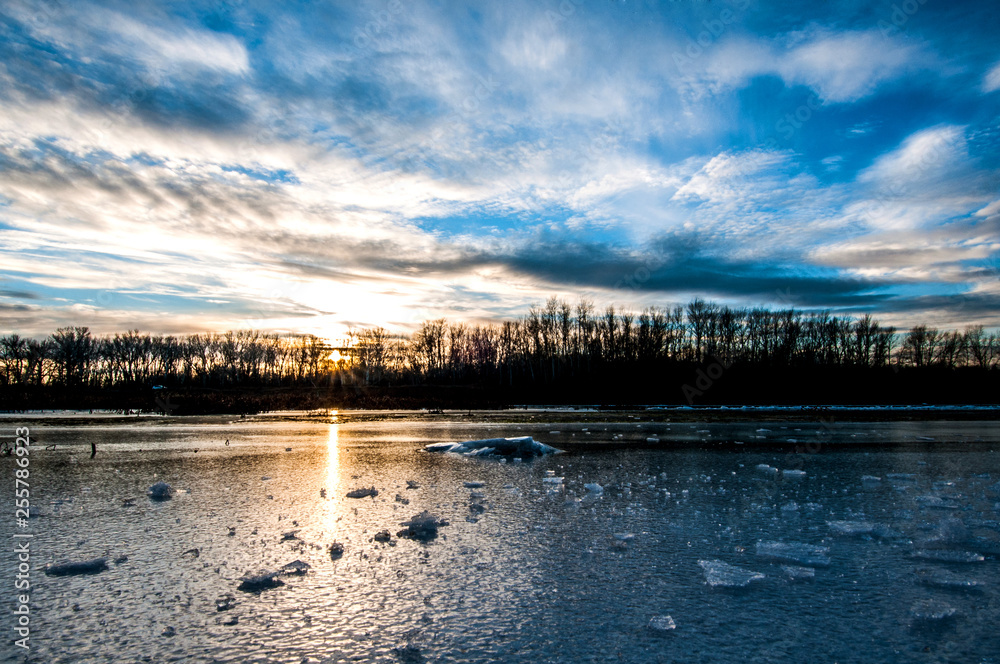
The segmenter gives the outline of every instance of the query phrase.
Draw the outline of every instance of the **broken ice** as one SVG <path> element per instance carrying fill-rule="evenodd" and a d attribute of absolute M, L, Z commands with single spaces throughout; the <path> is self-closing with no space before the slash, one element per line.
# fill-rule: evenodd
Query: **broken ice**
<path fill-rule="evenodd" d="M 428 445 L 424 449 L 429 452 L 447 452 L 459 454 L 466 456 L 495 456 L 519 459 L 527 459 L 561 452 L 562 451 L 535 440 L 529 436 L 524 437 L 498 438 L 464 441 L 459 443 L 439 443 Z"/>
<path fill-rule="evenodd" d="M 761 541 L 756 544 L 756 555 L 764 559 L 795 564 L 810 567 L 824 567 L 829 566 L 830 562 L 828 547 L 819 546 L 802 543 L 790 542 Z"/>
<path fill-rule="evenodd" d="M 707 585 L 715 587 L 721 587 L 736 588 L 747 587 L 752 581 L 764 579 L 765 575 L 717 560 L 699 560 L 698 564 L 702 567 Z"/>

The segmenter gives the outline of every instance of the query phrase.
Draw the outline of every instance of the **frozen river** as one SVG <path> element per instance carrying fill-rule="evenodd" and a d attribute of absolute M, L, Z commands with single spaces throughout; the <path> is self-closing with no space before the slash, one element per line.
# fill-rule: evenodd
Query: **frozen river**
<path fill-rule="evenodd" d="M 31 476 L 31 650 L 27 658 L 13 644 L 15 553 L 2 554 L 4 661 L 59 662 L 743 662 L 1000 662 L 1000 429 L 994 422 L 673 424 L 669 423 L 501 424 L 396 421 L 343 423 L 331 421 L 241 421 L 224 418 L 67 426 L 57 419 L 32 425 Z M 439 442 L 526 434 L 566 452 L 521 463 L 426 453 L 422 447 Z M 304 574 L 275 576 L 284 584 L 255 593 L 238 590 L 244 577 L 278 570 L 297 559 L 310 566 Z M 447 523 L 430 542 L 400 537 L 401 523 L 425 510 Z M 107 557 L 108 569 L 95 575 L 46 576 L 44 564 Z M 172 500 L 151 501 L 146 489 L 161 480 L 173 488 Z M 14 459 L 1 458 L 7 493 L 13 494 Z M 373 486 L 377 496 L 349 499 L 347 492 Z M 6 542 L 13 531 L 13 508 L 4 525 Z M 343 556 L 331 558 L 329 545 L 343 544 Z M 9 438 L 17 418 L 3 419 Z"/>

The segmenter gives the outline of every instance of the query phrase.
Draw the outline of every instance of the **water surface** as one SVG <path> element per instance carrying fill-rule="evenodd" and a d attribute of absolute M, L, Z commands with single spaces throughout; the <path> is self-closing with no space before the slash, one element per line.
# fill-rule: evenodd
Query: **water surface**
<path fill-rule="evenodd" d="M 1000 565 L 1000 459 L 996 424 L 971 422 L 649 424 L 495 424 L 432 422 L 267 422 L 209 419 L 61 427 L 57 420 L 37 426 L 31 458 L 33 558 L 31 662 L 334 662 L 338 661 L 685 662 L 1000 662 Z M 426 443 L 529 434 L 567 453 L 519 464 L 424 453 Z M 828 546 L 829 566 L 816 567 L 812 578 L 791 578 L 782 564 L 756 555 L 760 541 Z M 242 576 L 276 569 L 297 559 L 312 566 L 306 575 L 284 577 L 285 585 L 256 594 L 237 591 Z M 765 576 L 742 589 L 710 587 L 698 561 L 722 561 Z M 45 577 L 43 564 L 101 556 L 126 559 L 95 576 Z M 425 509 L 449 523 L 427 544 L 398 537 L 399 524 Z M 177 489 L 172 501 L 151 502 L 145 490 L 159 480 Z M 879 531 L 842 536 L 829 521 L 875 524 Z M 938 554 L 982 556 L 972 563 L 940 562 Z M 349 499 L 348 490 L 375 486 L 376 498 Z M 670 615 L 676 629 L 654 630 L 651 620 Z M 344 557 L 332 561 L 326 547 L 342 542 Z M 8 579 L 14 575 L 15 560 L 8 554 L 1 563 Z M 218 611 L 218 599 L 234 598 L 232 609 Z M 779 472 L 785 468 L 806 471 L 801 480 Z M 372 539 L 382 529 L 392 534 L 389 543 Z M 590 482 L 604 487 L 600 496 L 583 488 Z M 3 459 L 5 477 L 13 477 L 13 464 Z"/>

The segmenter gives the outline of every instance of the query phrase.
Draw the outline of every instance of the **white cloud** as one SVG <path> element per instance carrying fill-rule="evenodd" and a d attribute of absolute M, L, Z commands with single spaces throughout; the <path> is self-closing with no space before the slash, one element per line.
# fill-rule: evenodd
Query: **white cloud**
<path fill-rule="evenodd" d="M 899 78 L 908 72 L 932 67 L 936 61 L 923 48 L 897 38 L 887 39 L 876 30 L 837 33 L 816 27 L 803 32 L 786 34 L 773 40 L 734 38 L 709 47 L 702 64 L 700 60 L 693 61 L 686 85 L 697 94 L 700 87 L 714 93 L 729 88 L 742 87 L 754 76 L 773 75 L 781 77 L 787 86 L 804 85 L 812 88 L 822 101 L 834 103 L 852 102 L 870 95 L 882 84 Z"/>
<path fill-rule="evenodd" d="M 989 93 L 1000 89 L 1000 62 L 999 62 L 991 68 L 983 78 L 982 89 L 984 93 Z"/>

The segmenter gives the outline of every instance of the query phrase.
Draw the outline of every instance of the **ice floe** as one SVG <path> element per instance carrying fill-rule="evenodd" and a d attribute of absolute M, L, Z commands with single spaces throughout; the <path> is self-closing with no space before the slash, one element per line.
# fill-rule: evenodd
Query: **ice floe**
<path fill-rule="evenodd" d="M 368 497 L 374 497 L 378 495 L 378 490 L 374 487 L 369 487 L 367 488 L 361 488 L 350 491 L 346 494 L 346 497 L 358 499 Z"/>
<path fill-rule="evenodd" d="M 782 471 L 782 477 L 785 479 L 798 480 L 803 479 L 807 476 L 806 471 L 802 470 L 794 470 L 786 469 Z"/>
<path fill-rule="evenodd" d="M 781 569 L 788 578 L 792 580 L 800 580 L 813 579 L 815 576 L 815 569 L 810 567 L 783 565 L 782 564 Z"/>
<path fill-rule="evenodd" d="M 401 523 L 405 528 L 397 532 L 397 537 L 412 539 L 423 542 L 427 542 L 436 538 L 440 527 L 448 525 L 448 522 L 435 516 L 426 510 L 413 517 L 409 520 Z"/>
<path fill-rule="evenodd" d="M 285 585 L 283 581 L 279 578 L 280 571 L 271 571 L 253 575 L 247 575 L 242 577 L 241 582 L 237 589 L 244 592 L 259 594 L 263 591 Z"/>
<path fill-rule="evenodd" d="M 292 575 L 297 576 L 304 575 L 311 569 L 311 565 L 300 560 L 296 560 L 285 565 L 280 569 L 280 573 L 284 575 Z"/>
<path fill-rule="evenodd" d="M 85 561 L 73 561 L 55 564 L 49 564 L 44 569 L 44 573 L 49 576 L 60 576 L 83 575 L 96 574 L 108 569 L 107 558 L 103 557 Z"/>
<path fill-rule="evenodd" d="M 926 600 L 921 600 L 913 604 L 910 610 L 910 614 L 915 621 L 922 622 L 941 622 L 952 619 L 958 615 L 957 609 L 939 600 L 930 599 Z"/>
<path fill-rule="evenodd" d="M 659 632 L 667 632 L 676 629 L 676 624 L 672 617 L 668 615 L 664 615 L 662 616 L 656 616 L 651 619 L 649 625 L 650 629 Z"/>
<path fill-rule="evenodd" d="M 764 579 L 765 575 L 717 560 L 699 560 L 698 564 L 702 567 L 707 585 L 715 587 L 721 587 L 736 588 L 747 587 L 752 581 Z"/>
<path fill-rule="evenodd" d="M 829 548 L 810 544 L 793 542 L 761 541 L 756 543 L 756 555 L 761 558 L 774 561 L 790 563 L 811 567 L 825 567 L 830 565 Z"/>
<path fill-rule="evenodd" d="M 427 452 L 439 452 L 460 454 L 466 456 L 489 456 L 519 459 L 526 459 L 558 453 L 562 451 L 535 440 L 530 435 L 521 437 L 483 439 L 452 443 L 437 443 L 429 445 L 424 448 Z"/>
<path fill-rule="evenodd" d="M 919 549 L 914 551 L 909 555 L 913 558 L 938 562 L 955 563 L 975 563 L 984 561 L 986 559 L 982 555 L 974 552 L 945 549 Z"/>
<path fill-rule="evenodd" d="M 151 500 L 160 501 L 170 500 L 174 491 L 170 485 L 162 481 L 159 481 L 151 486 L 147 491 L 147 494 Z"/>
<path fill-rule="evenodd" d="M 918 583 L 926 586 L 950 590 L 972 591 L 974 592 L 983 590 L 984 585 L 981 581 L 960 576 L 944 570 L 917 570 L 916 572 Z"/>
<path fill-rule="evenodd" d="M 826 523 L 833 534 L 843 536 L 872 536 L 887 539 L 897 538 L 903 536 L 899 532 L 884 524 L 866 521 L 848 520 L 841 520 L 839 521 L 827 521 Z"/>

